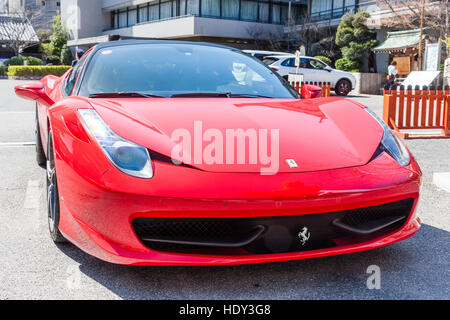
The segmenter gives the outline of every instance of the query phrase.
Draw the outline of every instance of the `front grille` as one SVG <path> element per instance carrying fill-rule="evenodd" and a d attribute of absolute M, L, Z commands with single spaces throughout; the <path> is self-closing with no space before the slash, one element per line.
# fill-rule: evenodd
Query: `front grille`
<path fill-rule="evenodd" d="M 401 201 L 375 206 L 337 212 L 289 216 L 238 218 L 135 218 L 132 223 L 137 236 L 149 248 L 160 251 L 208 253 L 221 254 L 258 254 L 303 251 L 334 247 L 340 245 L 338 239 L 351 238 L 352 243 L 363 242 L 390 232 L 401 227 L 406 221 L 411 211 L 413 204 L 413 199 L 406 199 Z M 303 228 L 307 228 L 309 239 L 302 244 L 302 234 Z M 393 222 L 385 227 L 387 221 Z M 334 222 L 340 221 L 340 225 Z"/>
<path fill-rule="evenodd" d="M 402 201 L 376 206 L 364 208 L 359 209 L 351 210 L 341 218 L 342 222 L 355 227 L 368 223 L 372 221 L 390 217 L 398 215 L 402 215 L 405 213 L 405 209 L 412 207 L 412 199 L 407 199 Z"/>

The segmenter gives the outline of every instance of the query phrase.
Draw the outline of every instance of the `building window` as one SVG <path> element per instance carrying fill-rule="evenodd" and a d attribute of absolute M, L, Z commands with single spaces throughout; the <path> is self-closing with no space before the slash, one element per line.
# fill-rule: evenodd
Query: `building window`
<path fill-rule="evenodd" d="M 259 21 L 262 22 L 268 23 L 269 21 L 269 4 L 267 0 L 265 0 L 259 2 Z"/>
<path fill-rule="evenodd" d="M 122 11 L 118 13 L 119 21 L 119 28 L 122 28 L 127 27 L 127 11 Z"/>
<path fill-rule="evenodd" d="M 137 8 L 130 8 L 128 12 L 128 26 L 132 26 L 136 24 L 137 22 Z"/>
<path fill-rule="evenodd" d="M 239 0 L 230 0 L 226 1 L 222 1 L 222 17 L 228 19 L 239 19 Z"/>
<path fill-rule="evenodd" d="M 172 17 L 172 5 L 171 0 L 167 1 L 168 0 L 161 2 L 161 8 L 160 6 L 161 14 L 160 19 L 166 19 Z"/>
<path fill-rule="evenodd" d="M 221 0 L 202 0 L 202 13 L 201 11 L 202 16 L 209 17 L 220 17 L 220 4 Z"/>
<path fill-rule="evenodd" d="M 256 21 L 257 19 L 258 5 L 257 1 L 246 1 L 242 0 L 241 3 L 241 18 L 242 20 L 251 21 Z"/>
<path fill-rule="evenodd" d="M 111 28 L 122 28 L 149 21 L 156 21 L 162 19 L 168 19 L 172 17 L 191 15 L 216 18 L 241 20 L 267 23 L 280 24 L 286 23 L 289 19 L 289 9 L 287 2 L 267 0 L 158 0 L 145 3 L 143 5 L 124 8 L 111 13 Z M 297 21 L 305 10 L 307 5 L 298 5 L 291 1 L 291 17 Z M 322 11 L 315 12 L 315 10 L 325 9 L 331 6 L 331 2 L 322 0 L 312 2 L 313 15 L 323 15 Z M 350 3 L 354 6 L 355 0 L 334 0 L 334 6 Z M 349 7 L 341 8 L 341 12 L 348 8 L 353 8 L 352 5 Z M 325 12 L 331 13 L 332 9 Z"/>
<path fill-rule="evenodd" d="M 148 11 L 147 6 L 143 6 L 145 7 L 139 7 L 139 23 L 143 22 L 147 22 L 148 20 Z"/>
<path fill-rule="evenodd" d="M 179 3 L 180 3 L 179 8 L 179 15 L 181 16 L 186 15 L 186 0 L 180 0 Z"/>
<path fill-rule="evenodd" d="M 281 23 L 281 19 L 280 5 L 278 4 L 273 4 L 272 7 L 272 23 L 276 24 L 280 24 Z"/>
<path fill-rule="evenodd" d="M 149 8 L 149 21 L 159 20 L 159 6 L 157 2 L 156 4 L 150 5 Z"/>
<path fill-rule="evenodd" d="M 195 15 L 199 15 L 199 0 L 186 0 L 187 2 L 187 14 Z"/>

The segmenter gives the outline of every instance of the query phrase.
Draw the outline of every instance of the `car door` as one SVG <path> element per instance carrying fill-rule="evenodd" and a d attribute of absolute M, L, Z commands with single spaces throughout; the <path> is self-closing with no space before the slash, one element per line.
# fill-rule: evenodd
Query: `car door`
<path fill-rule="evenodd" d="M 311 67 L 314 81 L 317 82 L 330 82 L 334 85 L 335 80 L 334 82 L 333 76 L 331 72 L 327 70 L 327 65 L 321 61 L 316 59 L 311 58 L 310 60 L 309 58 L 309 64 Z"/>
<path fill-rule="evenodd" d="M 282 76 L 286 76 L 290 73 L 296 73 L 295 60 L 295 58 L 291 58 L 293 57 L 289 58 L 284 58 L 284 60 L 280 63 L 279 68 L 279 74 Z"/>
<path fill-rule="evenodd" d="M 305 83 L 306 82 L 310 82 L 317 81 L 319 80 L 314 80 L 318 78 L 315 73 L 315 69 L 311 66 L 309 58 L 302 57 L 300 60 L 299 73 L 303 74 Z M 291 57 L 293 58 L 288 58 L 280 64 L 285 68 L 283 71 L 283 75 L 286 75 L 290 73 L 296 73 L 297 69 L 295 65 L 295 57 Z"/>
<path fill-rule="evenodd" d="M 319 73 L 321 70 L 316 69 L 315 64 L 315 59 L 305 57 L 301 57 L 300 62 L 300 68 L 301 72 L 304 76 L 304 81 L 307 82 L 316 82 L 323 81 L 325 80 L 319 80 L 323 77 L 321 77 L 321 73 Z"/>

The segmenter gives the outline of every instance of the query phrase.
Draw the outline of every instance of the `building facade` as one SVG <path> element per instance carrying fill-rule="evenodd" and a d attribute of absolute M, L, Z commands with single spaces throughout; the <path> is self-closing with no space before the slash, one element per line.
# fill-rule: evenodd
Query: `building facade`
<path fill-rule="evenodd" d="M 31 20 L 33 26 L 35 30 L 42 29 L 50 29 L 51 23 L 54 17 L 60 9 L 61 5 L 61 0 L 0 0 L 0 15 L 13 15 L 19 12 L 25 12 L 33 14 L 35 18 Z"/>
<path fill-rule="evenodd" d="M 138 38 L 177 39 L 197 41 L 207 41 L 237 46 L 245 46 L 257 33 L 263 37 L 272 34 L 283 34 L 283 26 L 290 15 L 294 19 L 299 19 L 306 14 L 308 1 L 270 0 L 127 0 L 99 0 L 95 1 L 83 0 L 62 0 L 62 18 L 69 30 L 71 40 L 68 45 L 75 46 L 88 46 L 106 40 L 108 34 L 117 34 L 125 38 Z"/>

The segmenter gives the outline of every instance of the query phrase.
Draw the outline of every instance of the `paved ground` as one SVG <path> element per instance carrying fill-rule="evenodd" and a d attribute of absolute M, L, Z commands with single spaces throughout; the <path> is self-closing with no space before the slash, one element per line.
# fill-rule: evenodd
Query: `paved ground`
<path fill-rule="evenodd" d="M 403 242 L 371 251 L 341 256 L 302 261 L 231 267 L 132 267 L 112 265 L 91 257 L 69 244 L 55 246 L 47 234 L 44 188 L 44 171 L 35 165 L 34 147 L 22 146 L 23 142 L 33 142 L 34 104 L 15 98 L 11 91 L 15 81 L 0 80 L 0 177 L 0 299 L 217 299 L 437 299 L 450 299 L 450 194 L 432 184 L 433 172 L 450 172 L 450 140 L 416 140 L 407 142 L 421 166 L 424 174 L 422 197 L 418 211 L 424 223 L 417 235 Z M 368 275 L 365 270 L 372 265 L 380 266 L 381 273 L 381 290 L 369 290 L 366 285 Z M 380 96 L 351 97 L 365 104 L 380 114 L 382 102 Z"/>

